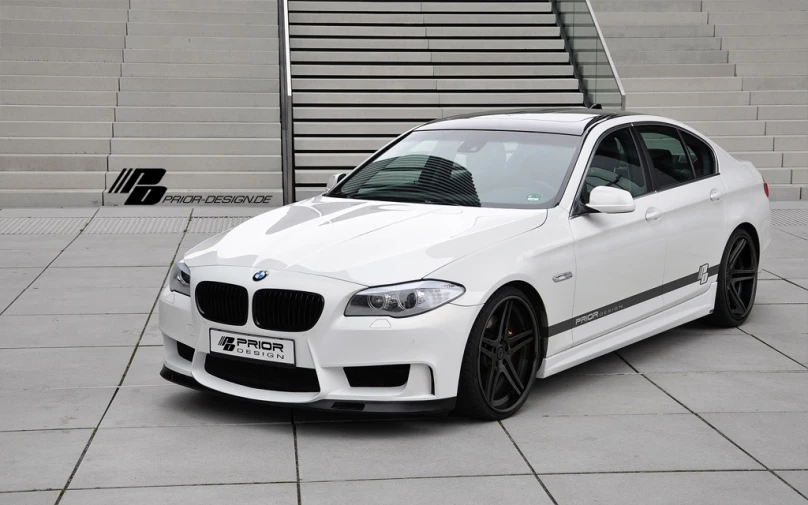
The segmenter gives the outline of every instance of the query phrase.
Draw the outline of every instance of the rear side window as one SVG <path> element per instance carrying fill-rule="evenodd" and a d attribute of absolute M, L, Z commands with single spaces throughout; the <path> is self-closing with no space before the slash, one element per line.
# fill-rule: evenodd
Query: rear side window
<path fill-rule="evenodd" d="M 715 165 L 715 159 L 711 148 L 706 144 L 692 135 L 684 131 L 680 131 L 695 171 L 696 178 L 707 177 L 716 174 Z"/>
<path fill-rule="evenodd" d="M 637 130 L 646 146 L 651 159 L 650 174 L 656 190 L 662 190 L 683 183 L 694 180 L 695 176 L 684 147 L 679 137 L 677 130 L 669 127 L 659 126 L 638 126 Z"/>

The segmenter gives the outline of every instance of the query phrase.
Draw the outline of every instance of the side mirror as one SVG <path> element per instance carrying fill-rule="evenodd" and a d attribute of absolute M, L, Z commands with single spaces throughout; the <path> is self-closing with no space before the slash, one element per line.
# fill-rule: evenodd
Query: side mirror
<path fill-rule="evenodd" d="M 589 202 L 585 205 L 590 208 L 606 214 L 628 213 L 635 211 L 635 203 L 631 194 L 625 190 L 613 187 L 604 186 L 600 186 L 593 189 L 590 193 Z"/>
<path fill-rule="evenodd" d="M 326 191 L 329 191 L 335 187 L 347 174 L 343 172 L 344 173 L 340 173 L 334 174 L 330 176 L 326 186 Z"/>

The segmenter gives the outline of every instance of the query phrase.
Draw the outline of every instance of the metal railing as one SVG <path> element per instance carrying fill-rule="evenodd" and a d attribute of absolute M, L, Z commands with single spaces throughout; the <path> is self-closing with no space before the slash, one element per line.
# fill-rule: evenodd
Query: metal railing
<path fill-rule="evenodd" d="M 608 48 L 605 43 L 603 34 L 589 0 L 552 0 L 552 5 L 572 60 L 576 75 L 581 83 L 587 106 L 598 104 L 605 109 L 616 109 L 625 110 L 625 101 L 626 95 Z"/>
<path fill-rule="evenodd" d="M 294 149 L 293 100 L 290 47 L 288 0 L 279 0 L 278 4 L 279 10 L 279 20 L 278 24 L 279 46 L 280 96 L 281 149 L 282 165 L 282 179 L 283 205 L 295 202 L 295 178 Z"/>

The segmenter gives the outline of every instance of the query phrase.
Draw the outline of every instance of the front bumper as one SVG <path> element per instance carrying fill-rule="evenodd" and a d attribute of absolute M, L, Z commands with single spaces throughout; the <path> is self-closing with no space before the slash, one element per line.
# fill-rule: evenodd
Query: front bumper
<path fill-rule="evenodd" d="M 455 406 L 455 398 L 431 400 L 398 402 L 388 401 L 361 401 L 321 400 L 305 403 L 292 403 L 270 402 L 265 401 L 260 403 L 273 406 L 291 408 L 299 408 L 337 412 L 351 413 L 358 412 L 374 414 L 440 414 L 447 413 L 453 410 Z M 222 394 L 221 392 L 206 387 L 200 384 L 193 378 L 173 371 L 164 365 L 159 375 L 165 379 L 176 384 L 197 390 Z"/>
<path fill-rule="evenodd" d="M 172 382 L 200 389 L 205 389 L 260 402 L 291 407 L 360 412 L 395 413 L 435 412 L 451 410 L 454 404 L 462 359 L 468 335 L 480 306 L 465 307 L 449 304 L 427 313 L 404 319 L 381 317 L 344 317 L 343 312 L 349 298 L 364 286 L 324 277 L 296 273 L 272 272 L 266 282 L 247 284 L 236 280 L 250 279 L 254 270 L 241 267 L 206 267 L 194 269 L 191 298 L 164 290 L 160 298 L 160 327 L 164 337 L 165 363 L 161 375 Z M 295 289 L 323 294 L 326 301 L 322 315 L 312 330 L 294 333 L 262 330 L 254 325 L 251 313 L 246 325 L 235 327 L 210 322 L 201 317 L 193 302 L 195 284 L 203 280 L 214 280 L 248 287 L 250 299 L 257 288 Z M 249 387 L 208 372 L 206 365 L 210 352 L 210 333 L 211 329 L 244 334 L 295 340 L 296 368 L 315 371 L 320 391 L 300 392 Z M 405 384 L 393 387 L 352 387 L 345 373 L 345 367 L 370 367 L 408 364 L 409 374 Z M 185 356 L 180 356 L 177 343 L 187 346 Z"/>

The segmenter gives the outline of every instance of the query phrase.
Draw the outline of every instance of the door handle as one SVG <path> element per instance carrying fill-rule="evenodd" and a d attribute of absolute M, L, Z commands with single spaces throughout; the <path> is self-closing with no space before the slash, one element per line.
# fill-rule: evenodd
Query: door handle
<path fill-rule="evenodd" d="M 719 201 L 722 199 L 723 195 L 720 190 L 713 188 L 710 192 L 710 199 L 715 202 Z"/>
<path fill-rule="evenodd" d="M 660 219 L 662 217 L 663 213 L 660 209 L 652 207 L 647 210 L 647 211 L 645 215 L 646 220 L 650 222 L 651 221 L 656 221 Z"/>

